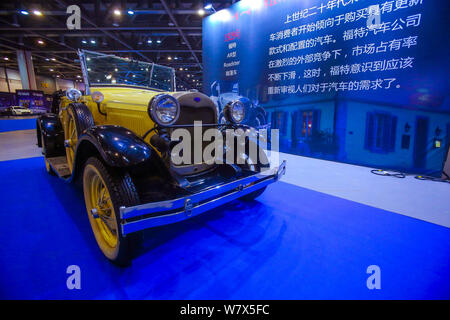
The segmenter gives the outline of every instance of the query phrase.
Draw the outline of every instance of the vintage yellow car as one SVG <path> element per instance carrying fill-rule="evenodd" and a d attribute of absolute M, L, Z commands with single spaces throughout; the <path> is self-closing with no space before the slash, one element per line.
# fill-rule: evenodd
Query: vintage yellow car
<path fill-rule="evenodd" d="M 205 95 L 196 91 L 175 92 L 175 73 L 172 68 L 88 51 L 79 51 L 80 60 L 86 89 L 84 96 L 76 89 L 67 90 L 63 96 L 54 95 L 58 113 L 46 114 L 37 118 L 37 140 L 44 156 L 47 171 L 70 183 L 79 178 L 82 182 L 87 212 L 95 238 L 101 250 L 108 259 L 121 265 L 129 262 L 142 230 L 184 220 L 236 199 L 252 199 L 260 195 L 268 184 L 278 180 L 285 170 L 285 162 L 276 168 L 263 172 L 268 162 L 263 154 L 254 160 L 247 156 L 246 163 L 239 165 L 228 163 L 198 163 L 175 165 L 171 159 L 171 151 L 176 141 L 171 141 L 171 133 L 176 128 L 194 129 L 194 121 L 202 121 L 202 129 L 214 127 L 220 129 L 240 127 L 239 122 L 243 117 L 242 105 L 238 100 L 227 107 L 227 123 L 218 125 L 217 108 L 213 101 Z M 256 143 L 247 138 L 246 143 Z"/>

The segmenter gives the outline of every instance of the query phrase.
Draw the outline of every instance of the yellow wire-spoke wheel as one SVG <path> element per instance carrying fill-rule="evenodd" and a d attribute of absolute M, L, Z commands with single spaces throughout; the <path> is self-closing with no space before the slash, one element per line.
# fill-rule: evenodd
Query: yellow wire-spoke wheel
<path fill-rule="evenodd" d="M 66 154 L 68 165 L 71 171 L 72 171 L 74 161 L 75 151 L 76 146 L 78 139 L 78 134 L 75 120 L 75 116 L 72 109 L 69 108 L 67 111 L 67 119 L 66 130 L 64 131 L 65 135 L 65 140 Z"/>
<path fill-rule="evenodd" d="M 118 238 L 118 228 L 116 214 L 111 198 L 110 193 L 98 169 L 93 164 L 89 164 L 85 167 L 83 179 L 84 192 L 87 210 L 93 231 L 98 244 L 105 255 L 109 258 L 114 259 L 117 253 L 119 239 Z"/>
<path fill-rule="evenodd" d="M 74 161 L 78 139 L 83 132 L 94 125 L 94 121 L 91 112 L 87 106 L 81 103 L 71 103 L 66 110 L 64 125 L 64 135 L 65 139 L 64 143 L 66 150 L 66 156 L 68 165 L 71 172 L 73 171 L 74 167 Z"/>
<path fill-rule="evenodd" d="M 50 164 L 45 156 L 44 157 L 45 165 L 47 173 L 49 173 L 51 175 L 55 175 L 55 173 L 50 165 Z"/>
<path fill-rule="evenodd" d="M 127 265 L 130 258 L 134 246 L 138 246 L 137 241 L 140 241 L 140 235 L 132 234 L 123 237 L 121 232 L 119 211 L 121 206 L 133 206 L 139 204 L 139 199 L 138 194 L 130 176 L 126 173 L 117 168 L 111 168 L 95 157 L 90 157 L 85 164 L 83 174 L 83 187 L 86 207 L 92 229 L 98 245 L 106 257 L 115 263 L 121 265 Z"/>

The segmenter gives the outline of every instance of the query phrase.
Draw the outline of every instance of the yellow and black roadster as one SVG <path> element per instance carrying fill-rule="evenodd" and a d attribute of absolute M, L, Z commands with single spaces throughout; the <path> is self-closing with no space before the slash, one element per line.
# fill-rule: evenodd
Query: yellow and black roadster
<path fill-rule="evenodd" d="M 37 121 L 37 139 L 44 155 L 46 170 L 70 183 L 79 178 L 82 182 L 87 212 L 97 243 L 106 257 L 117 264 L 125 264 L 129 261 L 135 242 L 140 240 L 140 230 L 184 220 L 238 198 L 252 199 L 260 195 L 267 185 L 279 179 L 285 169 L 285 163 L 274 169 L 263 170 L 268 162 L 263 152 L 255 160 L 247 155 L 249 147 L 243 149 L 247 160 L 240 164 L 198 162 L 175 164 L 171 158 L 171 152 L 176 142 L 171 139 L 171 132 L 177 128 L 195 131 L 194 121 L 201 121 L 203 131 L 213 127 L 224 132 L 226 128 L 237 128 L 244 116 L 241 102 L 235 101 L 227 106 L 227 123 L 218 124 L 217 108 L 213 101 L 205 95 L 196 91 L 175 92 L 175 73 L 173 68 L 86 51 L 79 52 L 86 91 L 84 95 L 76 89 L 67 90 L 64 95 L 54 95 L 57 112 L 40 116 Z M 247 137 L 246 144 L 258 143 Z M 234 152 L 235 157 L 243 156 Z M 193 154 L 197 151 L 192 147 Z"/>

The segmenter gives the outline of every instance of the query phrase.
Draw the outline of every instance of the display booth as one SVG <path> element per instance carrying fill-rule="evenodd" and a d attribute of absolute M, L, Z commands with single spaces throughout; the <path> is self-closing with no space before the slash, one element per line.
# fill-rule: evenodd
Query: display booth
<path fill-rule="evenodd" d="M 268 1 L 241 1 L 204 19 L 203 25 L 204 65 L 204 91 L 218 101 L 219 110 L 232 97 L 247 97 L 255 106 L 262 107 L 266 114 L 265 122 L 273 129 L 280 129 L 280 147 L 282 152 L 367 166 L 395 169 L 408 172 L 440 176 L 447 152 L 450 128 L 450 108 L 448 75 L 449 63 L 449 45 L 436 35 L 436 29 L 446 25 L 449 11 L 445 1 L 321 1 Z"/>
<path fill-rule="evenodd" d="M 51 106 L 51 102 L 48 101 L 47 95 L 44 95 L 43 91 L 33 90 L 16 90 L 16 100 L 18 105 L 26 107 L 30 109 L 35 113 L 43 113 L 49 111 L 49 107 Z"/>

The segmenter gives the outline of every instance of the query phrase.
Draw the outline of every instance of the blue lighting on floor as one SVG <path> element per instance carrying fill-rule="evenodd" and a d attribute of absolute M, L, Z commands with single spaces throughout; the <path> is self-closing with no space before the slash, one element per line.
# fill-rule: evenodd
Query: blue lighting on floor
<path fill-rule="evenodd" d="M 131 266 L 125 269 L 114 266 L 105 259 L 96 245 L 85 210 L 81 188 L 63 182 L 45 172 L 43 158 L 26 159 L 0 162 L 0 193 L 2 197 L 0 233 L 0 298 L 9 299 L 246 299 L 450 299 L 450 277 L 449 273 L 450 249 L 450 229 L 281 182 L 270 186 L 259 200 L 248 203 L 236 201 L 214 211 L 179 224 L 146 231 L 144 246 Z M 67 290 L 66 285 L 66 267 L 77 264 L 81 269 L 81 290 Z M 381 269 L 381 290 L 368 290 L 366 285 L 368 265 L 378 265 Z"/>
<path fill-rule="evenodd" d="M 11 131 L 22 130 L 35 129 L 36 127 L 36 121 L 35 117 L 30 119 L 8 119 L 4 120 L 4 119 L 0 120 L 0 132 L 6 132 Z"/>

